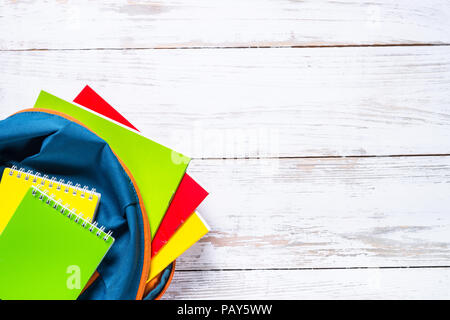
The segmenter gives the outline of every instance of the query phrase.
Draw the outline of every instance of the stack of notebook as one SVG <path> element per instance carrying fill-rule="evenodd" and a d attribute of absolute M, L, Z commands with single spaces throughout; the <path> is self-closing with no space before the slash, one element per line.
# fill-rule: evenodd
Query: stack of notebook
<path fill-rule="evenodd" d="M 75 299 L 79 296 L 110 248 L 114 245 L 114 239 L 111 232 L 106 230 L 95 222 L 97 209 L 101 202 L 101 194 L 77 183 L 67 182 L 39 173 L 13 167 L 4 170 L 0 184 L 0 284 L 0 299 Z M 60 112 L 71 117 L 92 130 L 108 143 L 116 154 L 124 163 L 133 176 L 140 190 L 149 221 L 152 238 L 151 266 L 148 282 L 153 281 L 175 260 L 209 231 L 209 227 L 196 210 L 208 194 L 192 177 L 185 173 L 190 159 L 183 156 L 142 136 L 136 128 L 87 85 L 71 104 L 42 90 L 34 107 Z M 20 277 L 26 269 L 28 275 L 39 280 L 31 281 Z M 17 243 L 24 249 L 17 253 Z M 83 246 L 72 246 L 73 242 Z M 55 239 L 64 239 L 67 241 L 55 241 Z M 47 278 L 42 272 L 48 273 Z M 76 248 L 90 248 L 82 250 Z"/>

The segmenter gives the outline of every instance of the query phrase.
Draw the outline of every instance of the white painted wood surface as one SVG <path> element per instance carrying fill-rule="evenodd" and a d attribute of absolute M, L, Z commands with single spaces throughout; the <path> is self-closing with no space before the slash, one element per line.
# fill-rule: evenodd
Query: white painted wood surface
<path fill-rule="evenodd" d="M 443 0 L 417 1 L 317 1 L 251 0 L 229 1 L 210 0 L 168 1 L 79 1 L 6 1 L 0 3 L 0 118 L 32 105 L 41 88 L 71 101 L 86 83 L 97 90 L 149 137 L 195 158 L 188 171 L 212 193 L 199 209 L 214 230 L 180 258 L 174 280 L 165 299 L 262 298 L 349 298 L 353 299 L 396 298 L 450 298 L 450 217 L 449 213 L 450 171 L 450 6 Z M 142 48 L 179 48 L 175 49 L 142 50 Z"/>
<path fill-rule="evenodd" d="M 0 39 L 0 49 L 65 49 L 106 48 L 211 47 L 286 46 L 337 45 L 436 43 L 450 43 L 450 8 L 446 0 L 410 1 L 373 0 L 369 2 L 357 0 L 331 1 L 319 0 L 300 1 L 278 0 L 200 0 L 178 1 L 122 0 L 96 1 L 81 0 L 73 1 L 20 1 L 2 1 L 0 5 L 0 30 L 4 30 Z"/>
<path fill-rule="evenodd" d="M 213 297 L 220 299 L 316 299 L 448 299 L 450 295 L 450 289 L 448 285 L 450 281 L 450 268 L 420 268 L 418 269 L 372 269 L 324 270 L 267 270 L 233 271 L 217 272 L 213 271 L 191 272 L 175 272 L 174 283 L 168 290 L 164 299 L 209 299 Z"/>
<path fill-rule="evenodd" d="M 223 160 L 193 161 L 188 171 L 212 193 L 201 206 L 200 211 L 211 226 L 212 231 L 180 259 L 177 268 L 181 270 L 256 269 L 410 266 L 448 266 L 450 259 L 450 157 L 426 157 L 343 158 L 313 159 Z"/>
<path fill-rule="evenodd" d="M 77 51 L 2 52 L 0 68 L 0 115 L 5 116 L 20 108 L 32 106 L 41 87 L 70 101 L 87 82 L 102 94 L 148 136 L 183 153 L 198 158 L 268 157 L 417 154 L 450 154 L 450 96 L 448 92 L 450 80 L 450 46 L 433 47 L 402 47 L 261 49 Z"/>

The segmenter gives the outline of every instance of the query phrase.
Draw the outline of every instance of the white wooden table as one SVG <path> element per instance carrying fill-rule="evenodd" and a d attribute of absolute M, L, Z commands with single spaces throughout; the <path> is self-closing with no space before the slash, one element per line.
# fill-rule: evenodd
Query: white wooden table
<path fill-rule="evenodd" d="M 32 106 L 41 88 L 69 100 L 87 83 L 97 90 L 149 137 L 193 157 L 189 172 L 212 193 L 199 210 L 214 230 L 179 259 L 174 280 L 165 297 L 169 299 L 256 298 L 357 298 L 450 298 L 450 6 L 448 1 L 376 0 L 372 1 L 202 0 L 174 1 L 2 1 L 0 5 L 0 118 L 5 117 L 20 109 Z"/>

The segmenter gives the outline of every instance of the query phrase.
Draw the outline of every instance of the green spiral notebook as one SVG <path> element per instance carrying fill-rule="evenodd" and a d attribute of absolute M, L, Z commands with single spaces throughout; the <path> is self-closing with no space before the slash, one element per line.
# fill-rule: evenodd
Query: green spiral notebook
<path fill-rule="evenodd" d="M 96 223 L 91 223 L 67 209 L 54 199 L 33 185 L 26 194 L 9 222 L 0 237 L 0 300 L 73 300 L 77 298 L 114 242 L 110 232 L 106 233 L 103 227 L 98 227 Z"/>

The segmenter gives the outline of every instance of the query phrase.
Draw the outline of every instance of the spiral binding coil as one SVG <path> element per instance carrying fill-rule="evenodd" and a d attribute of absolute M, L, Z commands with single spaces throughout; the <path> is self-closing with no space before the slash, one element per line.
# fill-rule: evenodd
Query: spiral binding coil
<path fill-rule="evenodd" d="M 63 178 L 58 181 L 57 182 L 57 178 L 53 177 L 51 178 L 47 175 L 41 175 L 41 173 L 37 172 L 33 174 L 33 170 L 28 170 L 26 173 L 24 168 L 20 168 L 19 170 L 17 166 L 12 166 L 12 167 L 9 173 L 10 176 L 15 176 L 18 178 L 24 177 L 27 182 L 32 176 L 33 180 L 33 183 L 37 183 L 38 179 L 42 179 L 40 185 L 44 186 L 48 181 L 48 187 L 51 188 L 56 184 L 56 188 L 58 191 L 64 188 L 64 192 L 69 193 L 70 189 L 72 189 L 72 195 L 76 197 L 79 193 L 82 198 L 84 198 L 89 195 L 88 199 L 93 200 L 94 195 L 100 196 L 93 187 L 90 191 L 88 186 L 84 186 L 82 189 L 80 184 L 73 185 L 73 183 L 69 180 L 66 184 Z"/>
<path fill-rule="evenodd" d="M 105 227 L 98 227 L 98 222 L 91 222 L 89 218 L 84 218 L 82 213 L 77 214 L 75 209 L 71 209 L 66 205 L 62 205 L 61 201 L 54 198 L 53 195 L 48 195 L 46 190 L 41 190 L 39 186 L 32 186 L 32 195 L 47 205 L 52 205 L 52 208 L 64 215 L 71 220 L 73 216 L 74 217 L 73 221 L 78 224 L 81 221 L 79 225 L 90 232 L 95 234 L 99 239 L 103 234 L 103 240 L 107 241 L 111 238 L 113 242 L 115 240 L 112 236 L 112 231 L 105 232 Z"/>

